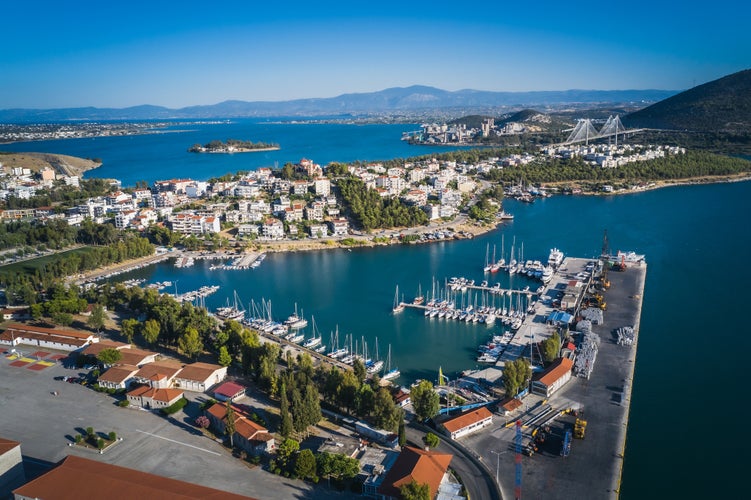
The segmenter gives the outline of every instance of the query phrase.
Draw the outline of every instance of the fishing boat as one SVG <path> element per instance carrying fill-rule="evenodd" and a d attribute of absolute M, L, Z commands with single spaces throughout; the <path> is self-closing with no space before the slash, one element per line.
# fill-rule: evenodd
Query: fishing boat
<path fill-rule="evenodd" d="M 399 301 L 399 296 L 398 285 L 396 285 L 396 290 L 394 298 L 394 304 L 392 310 L 393 313 L 399 313 L 403 311 L 405 307 L 403 303 L 403 301 Z"/>

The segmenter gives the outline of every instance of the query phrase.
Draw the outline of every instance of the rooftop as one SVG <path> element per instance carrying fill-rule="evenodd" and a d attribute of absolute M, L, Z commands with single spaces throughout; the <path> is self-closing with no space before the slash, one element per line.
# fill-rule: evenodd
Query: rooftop
<path fill-rule="evenodd" d="M 467 412 L 444 422 L 441 424 L 450 432 L 455 432 L 475 423 L 486 419 L 492 417 L 492 415 L 486 407 L 480 407 L 480 408 Z"/>
<path fill-rule="evenodd" d="M 558 358 L 543 372 L 539 376 L 536 381 L 546 385 L 551 385 L 565 374 L 571 370 L 573 366 L 573 361 L 568 358 Z"/>
<path fill-rule="evenodd" d="M 135 498 L 143 499 L 178 500 L 197 499 L 216 500 L 223 499 L 232 500 L 250 498 L 239 495 L 152 474 L 71 455 L 66 458 L 56 467 L 38 478 L 15 490 L 14 494 L 29 498 L 38 498 L 62 500 L 77 500 L 83 498 L 94 498 L 105 497 L 109 500 L 131 500 Z"/>

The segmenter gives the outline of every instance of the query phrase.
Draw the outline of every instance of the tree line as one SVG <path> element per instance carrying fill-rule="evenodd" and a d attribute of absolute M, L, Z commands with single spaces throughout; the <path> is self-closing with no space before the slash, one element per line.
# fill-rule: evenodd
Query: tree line
<path fill-rule="evenodd" d="M 426 213 L 418 207 L 404 205 L 398 198 L 382 198 L 376 190 L 369 189 L 362 180 L 351 177 L 337 180 L 337 186 L 341 195 L 344 208 L 350 215 L 356 225 L 367 231 L 379 228 L 410 227 L 427 224 L 428 220 Z"/>

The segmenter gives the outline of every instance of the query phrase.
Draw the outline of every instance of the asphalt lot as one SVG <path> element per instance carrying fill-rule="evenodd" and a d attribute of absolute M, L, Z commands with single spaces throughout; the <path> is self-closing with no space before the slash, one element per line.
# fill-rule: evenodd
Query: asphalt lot
<path fill-rule="evenodd" d="M 125 467 L 262 499 L 289 499 L 348 498 L 351 494 L 333 491 L 321 486 L 314 488 L 301 481 L 288 480 L 271 474 L 258 467 L 250 468 L 230 455 L 220 444 L 204 436 L 191 426 L 192 418 L 181 411 L 168 419 L 145 410 L 118 407 L 112 396 L 94 391 L 88 387 L 54 380 L 54 376 L 76 376 L 86 371 L 66 368 L 58 364 L 39 371 L 10 365 L 11 361 L 2 354 L 0 361 L 0 436 L 20 442 L 28 481 L 68 455 L 73 454 Z M 90 426 L 97 432 L 115 432 L 124 440 L 102 454 L 69 445 L 74 436 Z M 191 414 L 195 413 L 190 404 L 186 409 Z"/>

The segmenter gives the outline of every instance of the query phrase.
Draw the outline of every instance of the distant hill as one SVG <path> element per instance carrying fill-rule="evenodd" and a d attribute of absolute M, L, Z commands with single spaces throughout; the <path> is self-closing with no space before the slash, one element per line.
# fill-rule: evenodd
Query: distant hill
<path fill-rule="evenodd" d="M 623 117 L 622 122 L 629 127 L 640 127 L 698 131 L 751 132 L 751 69 L 741 71 L 690 89 Z"/>
<path fill-rule="evenodd" d="M 210 105 L 201 105 L 175 109 L 146 105 L 119 109 L 90 107 L 58 109 L 12 109 L 0 110 L 0 122 L 12 123 L 27 122 L 50 122 L 70 120 L 102 120 L 195 119 L 246 117 L 313 116 L 344 114 L 372 113 L 512 106 L 521 107 L 540 105 L 566 104 L 655 102 L 675 94 L 673 90 L 577 90 L 522 92 L 499 92 L 470 90 L 448 91 L 432 87 L 416 85 L 404 88 L 398 87 L 367 93 L 352 93 L 329 98 L 316 98 L 274 102 L 232 100 Z"/>

